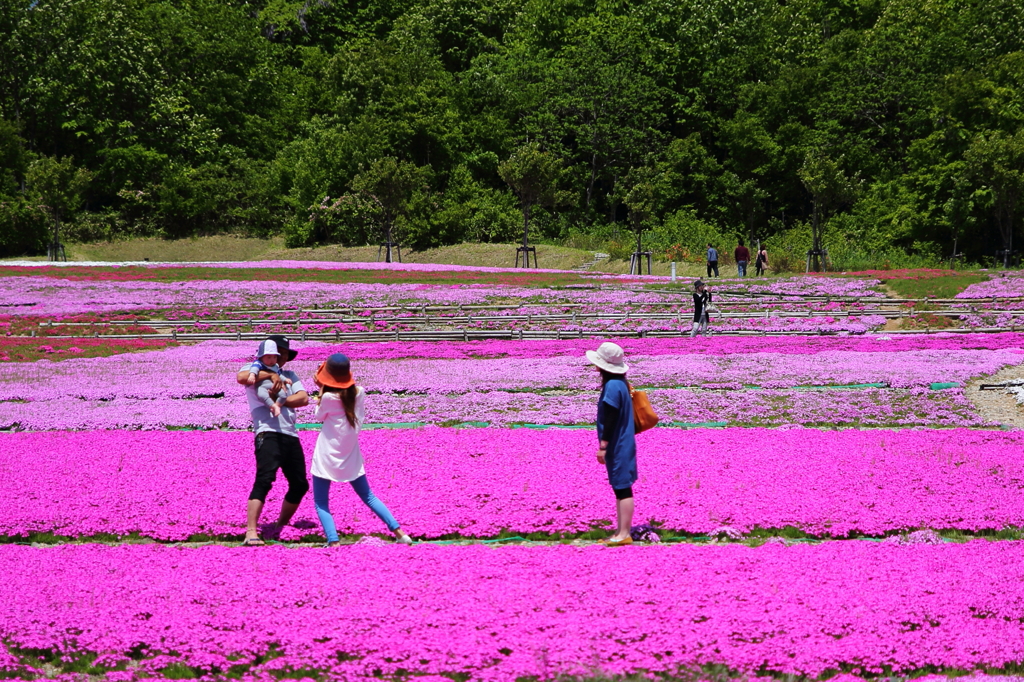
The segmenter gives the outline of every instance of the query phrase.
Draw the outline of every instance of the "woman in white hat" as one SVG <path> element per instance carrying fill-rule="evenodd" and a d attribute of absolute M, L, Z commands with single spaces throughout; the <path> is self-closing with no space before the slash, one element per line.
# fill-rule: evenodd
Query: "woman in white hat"
<path fill-rule="evenodd" d="M 595 351 L 586 351 L 587 359 L 599 369 L 602 379 L 602 388 L 597 409 L 597 428 L 599 444 L 597 455 L 598 462 L 606 466 L 610 483 L 616 497 L 617 527 L 615 534 L 602 542 L 608 546 L 619 546 L 633 544 L 630 534 L 634 509 L 632 486 L 637 479 L 636 444 L 632 400 L 626 378 L 627 367 L 622 348 L 615 343 L 605 342 Z"/>

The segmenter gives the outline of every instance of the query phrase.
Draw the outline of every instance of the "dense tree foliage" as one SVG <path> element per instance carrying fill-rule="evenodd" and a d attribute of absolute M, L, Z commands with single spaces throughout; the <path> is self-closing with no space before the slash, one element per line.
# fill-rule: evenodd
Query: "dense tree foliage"
<path fill-rule="evenodd" d="M 401 3 L 369 0 L 0 0 L 0 250 L 9 253 L 46 248 L 47 204 L 26 177 L 38 159 L 68 160 L 89 179 L 81 209 L 68 204 L 63 229 L 79 240 L 137 235 L 183 236 L 221 231 L 286 235 L 290 244 L 380 242 L 380 230 L 394 229 L 402 243 L 419 248 L 467 240 L 519 240 L 527 221 L 531 239 L 620 238 L 627 250 L 641 223 L 651 247 L 697 250 L 710 239 L 727 248 L 735 237 L 767 239 L 802 259 L 817 214 L 823 245 L 848 264 L 910 254 L 934 261 L 951 252 L 954 239 L 976 260 L 1021 243 L 1024 97 L 1024 4 L 1016 0 L 416 0 Z M 526 204 L 508 169 L 528 149 L 561 171 L 546 200 Z M 375 191 L 392 187 L 390 209 Z"/>

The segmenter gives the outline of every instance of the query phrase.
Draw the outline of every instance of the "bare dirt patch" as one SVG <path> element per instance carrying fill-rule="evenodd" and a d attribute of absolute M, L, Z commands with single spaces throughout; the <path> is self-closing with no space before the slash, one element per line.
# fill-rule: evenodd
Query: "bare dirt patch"
<path fill-rule="evenodd" d="M 1013 395 L 1001 390 L 979 390 L 980 384 L 996 384 L 1015 379 L 1024 379 L 1024 365 L 1019 365 L 1004 368 L 995 374 L 971 381 L 965 388 L 965 396 L 984 419 L 1015 428 L 1024 428 L 1024 408 L 1018 405 Z"/>

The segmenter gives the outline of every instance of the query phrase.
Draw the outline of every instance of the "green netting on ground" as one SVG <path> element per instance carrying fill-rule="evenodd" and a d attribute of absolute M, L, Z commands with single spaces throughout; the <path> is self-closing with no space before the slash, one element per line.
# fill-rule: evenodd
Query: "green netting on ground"
<path fill-rule="evenodd" d="M 669 426 L 681 428 L 723 428 L 728 426 L 728 422 L 721 421 L 692 423 L 686 422 L 677 422 L 672 422 L 664 423 L 660 426 Z"/>
<path fill-rule="evenodd" d="M 890 388 L 889 384 L 882 382 L 875 382 L 871 383 L 865 383 L 838 385 L 798 385 L 783 389 L 775 388 L 771 390 L 821 391 L 836 390 L 859 390 L 873 388 Z M 932 390 L 941 390 L 961 387 L 959 382 L 934 382 L 929 385 Z M 674 390 L 693 388 L 705 388 L 702 386 L 677 386 L 673 387 L 637 387 L 644 391 Z M 762 386 L 749 384 L 741 386 L 743 390 L 768 390 Z M 713 388 L 705 390 L 719 390 Z"/>
<path fill-rule="evenodd" d="M 876 383 L 851 384 L 845 385 L 818 385 L 796 386 L 792 390 L 801 390 L 805 391 L 812 390 L 852 390 L 872 388 L 888 388 L 888 384 L 880 382 Z"/>
<path fill-rule="evenodd" d="M 385 423 L 363 424 L 362 430 L 390 429 L 403 429 L 420 428 L 427 425 L 423 422 L 401 422 L 397 423 Z M 319 423 L 300 423 L 295 425 L 298 430 L 318 430 L 323 426 Z"/>
<path fill-rule="evenodd" d="M 513 424 L 512 428 L 544 429 L 556 428 L 559 429 L 591 429 L 595 428 L 593 424 L 583 425 L 570 425 L 548 424 L 542 424 L 524 423 L 522 424 Z"/>

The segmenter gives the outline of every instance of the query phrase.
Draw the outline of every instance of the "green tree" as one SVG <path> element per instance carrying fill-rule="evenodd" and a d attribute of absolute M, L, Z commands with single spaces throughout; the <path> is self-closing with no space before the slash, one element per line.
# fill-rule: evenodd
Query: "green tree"
<path fill-rule="evenodd" d="M 92 174 L 85 169 L 76 167 L 71 157 L 64 157 L 59 160 L 53 157 L 43 157 L 32 162 L 28 167 L 26 177 L 29 190 L 39 198 L 39 202 L 49 214 L 52 224 L 52 240 L 48 251 L 50 261 L 62 259 L 64 250 L 60 240 L 61 221 L 75 213 L 82 205 Z"/>
<path fill-rule="evenodd" d="M 812 254 L 813 267 L 816 272 L 820 270 L 819 256 L 821 252 L 821 222 L 829 217 L 835 210 L 854 201 L 860 192 L 861 183 L 856 175 L 852 178 L 845 173 L 840 165 L 842 158 L 837 161 L 822 153 L 810 152 L 807 156 L 799 174 L 802 182 L 812 197 L 814 207 L 812 226 Z"/>
<path fill-rule="evenodd" d="M 542 150 L 537 142 L 522 145 L 505 161 L 499 165 L 498 170 L 501 177 L 512 189 L 518 199 L 523 218 L 523 228 L 522 245 L 524 260 L 527 253 L 531 213 L 536 206 L 552 207 L 566 203 L 569 199 L 569 193 L 560 190 L 559 185 L 564 173 L 562 161 L 552 153 Z M 528 267 L 528 259 L 523 264 Z"/>
<path fill-rule="evenodd" d="M 550 138 L 553 131 L 566 154 L 579 165 L 583 187 L 583 205 L 588 220 L 592 220 L 601 187 L 610 201 L 607 207 L 610 218 L 614 219 L 616 190 L 614 184 L 662 142 L 665 117 L 662 109 L 665 98 L 657 78 L 659 66 L 654 44 L 645 33 L 642 25 L 633 17 L 600 13 L 571 23 L 566 45 L 550 60 L 546 74 L 547 106 L 539 112 L 541 119 L 535 124 L 538 132 Z M 547 119 L 554 123 L 552 132 L 542 130 Z"/>
<path fill-rule="evenodd" d="M 416 192 L 426 190 L 426 170 L 418 167 L 414 164 L 391 157 L 385 157 L 375 161 L 365 170 L 356 175 L 351 184 L 352 193 L 343 200 L 352 205 L 354 213 L 358 218 L 378 226 L 386 253 L 385 262 L 392 263 L 392 247 L 397 245 L 395 234 L 396 222 L 408 215 Z"/>
<path fill-rule="evenodd" d="M 1008 266 L 1013 247 L 1014 226 L 1017 209 L 1024 187 L 1024 128 L 1011 135 L 999 131 L 977 137 L 965 155 L 968 175 L 980 183 L 991 207 L 994 221 L 1003 244 L 1004 267 Z"/>
<path fill-rule="evenodd" d="M 24 147 L 24 140 L 20 137 L 18 125 L 10 121 L 0 119 L 0 196 L 11 196 L 17 193 L 25 172 L 28 160 L 28 155 Z"/>
<path fill-rule="evenodd" d="M 642 166 L 630 169 L 623 182 L 624 192 L 621 202 L 628 208 L 628 222 L 636 237 L 635 263 L 638 274 L 642 274 L 642 267 L 641 258 L 643 233 L 651 227 L 650 222 L 654 215 L 657 208 L 658 183 L 659 179 L 653 169 L 649 166 Z"/>

